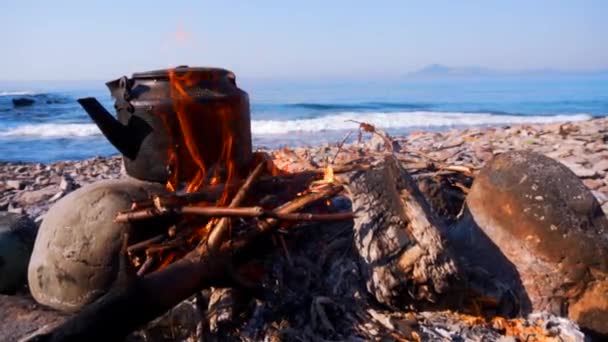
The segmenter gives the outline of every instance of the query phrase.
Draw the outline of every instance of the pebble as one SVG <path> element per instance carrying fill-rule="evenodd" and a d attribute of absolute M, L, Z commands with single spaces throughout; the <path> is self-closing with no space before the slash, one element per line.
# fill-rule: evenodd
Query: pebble
<path fill-rule="evenodd" d="M 9 189 L 13 189 L 20 190 L 24 188 L 25 187 L 25 183 L 23 181 L 19 180 L 8 180 L 7 182 L 6 180 L 6 185 Z"/>
<path fill-rule="evenodd" d="M 608 170 L 608 159 L 603 159 L 595 164 L 594 164 L 593 168 L 598 171 L 604 171 Z"/>
<path fill-rule="evenodd" d="M 571 171 L 573 171 L 576 176 L 583 178 L 590 178 L 595 176 L 598 174 L 596 170 L 588 168 L 576 163 L 572 163 L 565 160 L 561 162 L 568 167 Z"/>
<path fill-rule="evenodd" d="M 583 182 L 589 189 L 594 190 L 598 189 L 604 186 L 605 184 L 603 180 L 601 179 L 585 178 L 587 179 L 583 179 Z"/>

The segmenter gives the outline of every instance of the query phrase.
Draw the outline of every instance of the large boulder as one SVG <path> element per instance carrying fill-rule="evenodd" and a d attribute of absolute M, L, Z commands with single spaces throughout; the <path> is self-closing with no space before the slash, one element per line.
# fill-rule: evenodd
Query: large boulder
<path fill-rule="evenodd" d="M 36 224 L 28 216 L 5 212 L 0 212 L 0 293 L 12 293 L 20 287 L 26 284 L 28 264 L 36 235 Z"/>
<path fill-rule="evenodd" d="M 131 229 L 137 233 L 138 227 L 123 223 L 113 222 L 117 212 L 127 210 L 133 201 L 148 198 L 151 194 L 165 191 L 162 185 L 130 180 L 106 180 L 87 185 L 71 193 L 56 203 L 45 216 L 40 228 L 35 244 L 28 271 L 28 281 L 32 295 L 40 303 L 64 311 L 76 311 L 105 293 L 116 278 L 118 269 L 118 258 L 123 234 Z M 151 223 L 146 223 L 146 231 L 151 231 Z"/>
<path fill-rule="evenodd" d="M 542 155 L 530 152 L 508 152 L 496 157 L 486 165 L 476 178 L 466 200 L 467 206 L 474 221 L 517 269 L 526 294 L 533 310 L 542 310 L 569 317 L 577 321 L 582 327 L 598 333 L 608 334 L 608 221 L 596 199 L 579 178 L 563 164 Z"/>

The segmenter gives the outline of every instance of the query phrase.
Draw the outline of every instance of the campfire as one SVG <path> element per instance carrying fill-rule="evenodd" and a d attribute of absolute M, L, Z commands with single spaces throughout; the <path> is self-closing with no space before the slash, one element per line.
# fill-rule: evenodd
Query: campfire
<path fill-rule="evenodd" d="M 113 286 L 100 298 L 42 338 L 62 340 L 120 339 L 179 304 L 193 299 L 201 318 L 195 329 L 198 338 L 213 330 L 217 336 L 234 336 L 316 339 L 344 339 L 355 336 L 365 339 L 414 340 L 441 336 L 433 326 L 448 325 L 466 335 L 478 330 L 494 337 L 507 335 L 526 340 L 531 334 L 541 340 L 561 336 L 579 337 L 577 328 L 548 314 L 533 315 L 526 321 L 515 317 L 546 308 L 546 294 L 535 294 L 529 284 L 538 279 L 534 269 L 528 273 L 527 264 L 510 253 L 528 240 L 505 239 L 486 226 L 479 228 L 473 218 L 484 215 L 469 212 L 464 202 L 468 194 L 480 199 L 479 191 L 470 187 L 479 170 L 471 165 L 443 163 L 422 152 L 397 143 L 385 132 L 366 122 L 353 122 L 360 135 L 358 143 L 345 145 L 350 133 L 329 157 L 314 163 L 286 149 L 280 152 L 293 157 L 299 166 L 277 164 L 271 154 L 252 150 L 248 95 L 237 87 L 235 74 L 223 69 L 180 67 L 138 74 L 108 83 L 116 102 L 118 121 L 92 98 L 79 100 L 109 140 L 122 152 L 127 173 L 138 179 L 162 184 L 165 190 L 132 202 L 130 207 L 115 214 L 114 222 L 131 227 L 122 235 L 123 246 L 118 253 L 121 266 Z M 540 260 L 540 267 L 554 267 L 538 250 L 527 259 Z M 553 161 L 532 156 L 526 157 L 550 170 Z M 571 285 L 546 281 L 547 291 Z M 558 335 L 553 334 L 549 325 L 564 327 Z M 539 229 L 533 233 L 547 238 L 552 233 Z M 227 297 L 230 305 L 218 305 Z"/>
<path fill-rule="evenodd" d="M 221 99 L 200 101 L 205 90 L 200 86 L 220 76 L 220 72 L 179 67 L 167 71 L 171 110 L 157 112 L 165 126 L 168 137 L 167 165 L 168 175 L 166 185 L 169 194 L 156 196 L 148 200 L 134 203 L 130 211 L 119 213 L 116 222 L 130 222 L 164 217 L 175 223 L 169 226 L 166 231 L 130 245 L 127 249 L 132 264 L 138 269 L 137 274 L 141 276 L 149 272 L 160 270 L 197 248 L 205 246 L 217 250 L 225 242 L 237 236 L 251 235 L 256 229 L 281 223 L 283 230 L 299 222 L 312 221 L 344 220 L 353 218 L 351 213 L 332 213 L 331 205 L 318 205 L 304 214 L 295 212 L 337 194 L 340 187 L 333 183 L 333 175 L 331 167 L 309 175 L 296 177 L 280 170 L 274 165 L 268 155 L 243 149 L 251 146 L 249 115 L 243 107 L 247 101 L 246 96 L 231 96 L 211 94 Z M 223 76 L 230 82 L 234 82 L 234 75 L 226 72 Z"/>

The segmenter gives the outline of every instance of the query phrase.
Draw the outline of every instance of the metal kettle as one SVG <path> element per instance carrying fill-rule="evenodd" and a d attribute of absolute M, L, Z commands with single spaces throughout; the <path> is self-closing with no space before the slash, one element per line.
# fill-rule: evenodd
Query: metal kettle
<path fill-rule="evenodd" d="M 168 168 L 171 149 L 177 158 L 188 158 L 187 144 L 203 152 L 204 164 L 211 166 L 221 158 L 231 158 L 239 166 L 248 164 L 252 155 L 249 100 L 247 93 L 237 87 L 235 75 L 228 70 L 217 68 L 195 68 L 181 66 L 173 69 L 166 69 L 133 74 L 131 78 L 125 76 L 106 84 L 115 100 L 116 118 L 111 114 L 94 98 L 83 98 L 78 101 L 108 140 L 122 155 L 126 171 L 131 176 L 142 180 L 166 183 L 170 172 Z M 185 119 L 188 123 L 190 132 L 196 132 L 187 142 L 179 127 Z M 176 94 L 171 77 L 180 77 L 188 80 L 180 89 L 180 93 Z M 230 134 L 231 156 L 223 156 L 226 134 Z M 183 170 L 179 173 L 184 179 L 191 178 L 195 170 Z M 180 101 L 177 97 L 187 96 L 188 101 Z M 191 167 L 186 169 L 196 169 L 196 164 Z"/>

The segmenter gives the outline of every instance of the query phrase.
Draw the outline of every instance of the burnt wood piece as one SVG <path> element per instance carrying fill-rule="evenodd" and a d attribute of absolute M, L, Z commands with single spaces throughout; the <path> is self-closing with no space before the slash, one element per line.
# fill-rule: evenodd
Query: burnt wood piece
<path fill-rule="evenodd" d="M 441 234 L 445 229 L 441 221 L 435 217 L 413 179 L 394 157 L 388 156 L 381 164 L 369 170 L 350 173 L 339 178 L 345 185 L 353 204 L 353 211 L 355 215 L 354 236 L 355 245 L 360 255 L 360 265 L 367 284 L 368 291 L 380 302 L 393 307 L 402 307 L 411 303 L 420 308 L 448 305 L 448 301 L 460 299 L 455 293 L 462 283 L 458 264 L 442 239 Z"/>

